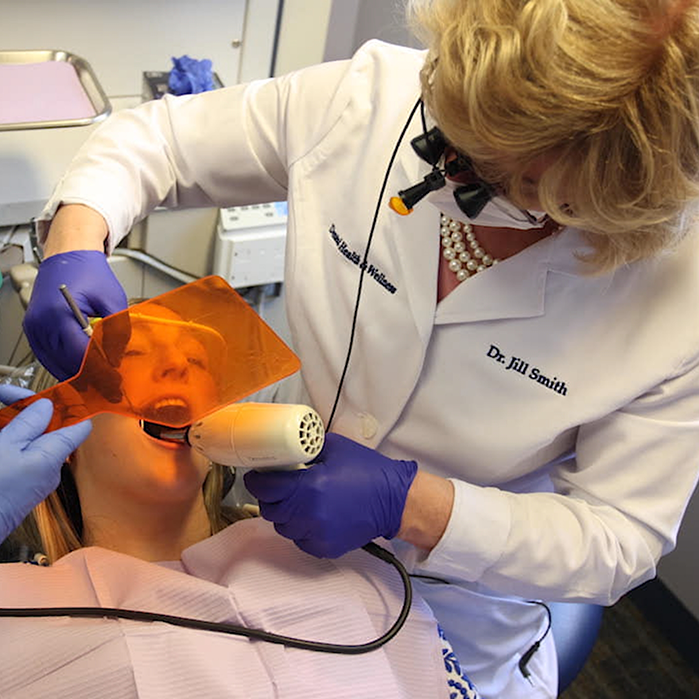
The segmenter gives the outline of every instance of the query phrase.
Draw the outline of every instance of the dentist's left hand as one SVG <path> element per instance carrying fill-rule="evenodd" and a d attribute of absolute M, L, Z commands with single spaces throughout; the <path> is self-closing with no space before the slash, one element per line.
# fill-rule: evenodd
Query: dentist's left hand
<path fill-rule="evenodd" d="M 57 430 L 47 434 L 43 434 L 51 419 L 53 407 L 49 400 L 41 399 L 27 407 L 0 431 L 0 543 L 21 523 L 30 510 L 59 486 L 61 467 L 65 460 L 84 440 L 90 432 L 92 425 L 89 420 Z M 9 404 L 31 395 L 32 391 L 9 385 L 0 385 L 0 401 Z"/>
<path fill-rule="evenodd" d="M 322 450 L 309 469 L 293 471 L 249 471 L 244 478 L 247 489 L 259 500 L 261 516 L 274 523 L 278 533 L 292 540 L 302 550 L 318 557 L 336 558 L 379 537 L 392 538 L 399 532 L 408 492 L 417 472 L 417 464 L 413 461 L 394 460 L 338 434 L 328 433 Z"/>
<path fill-rule="evenodd" d="M 56 377 L 61 381 L 73 376 L 79 371 L 88 342 L 88 337 L 80 326 L 58 288 L 63 284 L 67 286 L 83 316 L 104 318 L 128 307 L 127 298 L 124 290 L 112 270 L 104 253 L 96 250 L 73 250 L 48 257 L 41 262 L 23 322 L 26 337 L 38 360 Z"/>

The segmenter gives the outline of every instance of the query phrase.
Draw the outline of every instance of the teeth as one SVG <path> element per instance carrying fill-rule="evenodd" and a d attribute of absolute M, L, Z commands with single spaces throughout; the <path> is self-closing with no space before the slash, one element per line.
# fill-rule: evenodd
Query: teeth
<path fill-rule="evenodd" d="M 170 406 L 187 407 L 187 403 L 183 399 L 177 398 L 164 398 L 155 403 L 152 408 L 156 410 L 166 407 Z"/>
<path fill-rule="evenodd" d="M 169 396 L 160 398 L 155 401 L 144 409 L 141 413 L 141 417 L 150 422 L 169 425 L 184 425 L 191 420 L 191 409 L 189 404 L 186 399 L 178 396 Z"/>

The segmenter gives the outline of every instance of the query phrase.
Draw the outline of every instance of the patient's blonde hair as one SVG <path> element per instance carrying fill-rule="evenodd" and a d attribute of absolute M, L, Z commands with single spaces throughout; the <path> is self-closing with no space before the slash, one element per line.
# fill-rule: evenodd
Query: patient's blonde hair
<path fill-rule="evenodd" d="M 417 34 L 429 49 L 421 75 L 424 100 L 440 128 L 454 146 L 472 158 L 485 178 L 504 182 L 509 196 L 521 205 L 524 200 L 523 172 L 539 157 L 548 157 L 552 163 L 540 180 L 537 193 L 544 209 L 558 222 L 584 228 L 595 251 L 587 258 L 600 272 L 650 256 L 679 242 L 693 221 L 693 203 L 699 196 L 699 16 L 695 0 L 409 0 L 409 18 Z M 503 156 L 508 158 L 509 177 L 504 176 Z"/>

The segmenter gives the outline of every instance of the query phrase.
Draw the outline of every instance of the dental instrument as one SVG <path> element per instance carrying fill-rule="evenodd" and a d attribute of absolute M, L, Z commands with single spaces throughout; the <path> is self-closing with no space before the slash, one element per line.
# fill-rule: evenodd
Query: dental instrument
<path fill-rule="evenodd" d="M 93 332 L 92 328 L 87 319 L 85 319 L 65 284 L 61 284 L 58 288 L 64 297 L 73 314 L 87 336 L 91 337 Z"/>

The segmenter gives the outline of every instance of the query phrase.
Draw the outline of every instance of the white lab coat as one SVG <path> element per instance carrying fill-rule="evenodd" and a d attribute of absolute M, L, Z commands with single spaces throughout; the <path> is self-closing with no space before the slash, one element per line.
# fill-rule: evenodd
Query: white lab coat
<path fill-rule="evenodd" d="M 610 604 L 636 585 L 652 577 L 659 557 L 672 549 L 684 509 L 696 484 L 699 460 L 699 257 L 697 235 L 690 236 L 678 252 L 591 277 L 574 254 L 586 251 L 584 237 L 576 230 L 566 230 L 469 279 L 438 304 L 439 211 L 425 201 L 404 219 L 387 208 L 388 197 L 420 180 L 429 167 L 415 156 L 408 141 L 422 131 L 419 116 L 412 118 L 391 168 L 385 192 L 379 196 L 391 153 L 419 93 L 418 75 L 424 53 L 370 41 L 351 61 L 313 67 L 283 78 L 145 105 L 134 112 L 118 114 L 92 137 L 46 208 L 47 220 L 61 201 L 86 203 L 101 212 L 109 223 L 111 247 L 158 203 L 173 206 L 231 205 L 285 199 L 290 201 L 285 285 L 294 348 L 301 357 L 304 388 L 315 408 L 327 419 L 345 359 L 362 258 L 378 201 L 378 217 L 366 271 L 352 358 L 333 429 L 394 457 L 413 458 L 426 470 L 453 479 L 456 499 L 445 535 L 425 560 L 407 546 L 402 554 L 419 570 L 453 581 L 453 585 L 419 583 L 485 698 L 554 696 L 555 662 L 549 636 L 533 659 L 531 683 L 522 678 L 516 662 L 546 628 L 544 612 L 521 599 L 584 600 Z"/>

